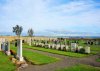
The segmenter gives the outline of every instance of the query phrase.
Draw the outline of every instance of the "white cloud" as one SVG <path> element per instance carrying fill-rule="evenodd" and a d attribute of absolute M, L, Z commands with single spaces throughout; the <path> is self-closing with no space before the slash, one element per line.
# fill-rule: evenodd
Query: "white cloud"
<path fill-rule="evenodd" d="M 99 18 L 100 13 L 100 9 L 99 8 L 95 8 L 96 5 L 99 5 L 99 3 L 95 3 L 91 0 L 83 1 L 77 1 L 77 0 L 69 2 L 55 6 L 50 7 L 50 4 L 54 2 L 54 0 L 7 0 L 9 1 L 6 5 L 2 6 L 0 10 L 3 11 L 4 15 L 0 17 L 1 21 L 0 19 L 0 25 L 1 23 L 3 27 L 5 23 L 7 26 L 5 27 L 9 29 L 9 32 L 12 28 L 11 27 L 16 25 L 17 24 L 22 25 L 24 27 L 24 31 L 25 31 L 29 30 L 27 29 L 31 27 L 36 31 L 43 31 L 47 29 L 56 30 L 61 30 L 78 31 L 87 31 L 87 28 L 88 30 L 88 32 L 92 30 L 94 32 L 99 32 L 98 30 L 100 27 L 98 27 L 96 26 L 99 26 L 100 22 L 100 16 Z M 0 28 L 2 28 L 1 32 L 2 31 L 6 30 L 5 29 L 1 27 Z M 98 28 L 93 28 L 93 25 L 95 26 Z M 84 29 L 82 28 L 86 28 L 86 30 Z M 89 30 L 88 28 L 89 27 Z"/>

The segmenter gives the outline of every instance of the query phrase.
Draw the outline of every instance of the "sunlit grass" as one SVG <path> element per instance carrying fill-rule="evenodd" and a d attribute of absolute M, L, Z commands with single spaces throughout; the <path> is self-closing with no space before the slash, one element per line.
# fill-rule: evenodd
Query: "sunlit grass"
<path fill-rule="evenodd" d="M 0 71 L 15 71 L 16 67 L 12 62 L 13 61 L 10 61 L 8 56 L 7 56 L 2 52 L 0 52 Z"/>
<path fill-rule="evenodd" d="M 87 65 L 80 64 L 76 65 L 69 67 L 58 69 L 54 71 L 100 71 L 100 68 L 95 67 L 88 65 Z"/>
<path fill-rule="evenodd" d="M 53 57 L 52 57 L 38 53 L 28 50 L 24 50 L 23 48 L 23 55 L 27 60 L 33 64 L 38 64 L 38 65 L 51 63 L 54 62 L 58 61 L 60 59 Z M 17 47 L 16 47 L 12 45 L 11 44 L 11 49 L 15 51 L 17 51 Z"/>

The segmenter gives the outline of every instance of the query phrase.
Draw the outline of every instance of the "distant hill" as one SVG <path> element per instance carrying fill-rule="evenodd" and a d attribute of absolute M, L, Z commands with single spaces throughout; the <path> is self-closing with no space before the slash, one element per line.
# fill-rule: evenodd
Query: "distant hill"
<path fill-rule="evenodd" d="M 62 37 L 69 38 L 73 37 L 77 38 L 75 37 L 82 38 L 86 38 L 84 37 L 91 38 L 100 38 L 100 34 L 98 33 L 87 33 L 75 32 L 77 33 L 73 32 L 70 32 L 66 31 L 68 32 L 62 31 L 45 31 L 43 32 L 35 32 L 34 36 L 42 36 L 55 37 Z M 0 36 L 13 36 L 16 35 L 12 32 L 0 32 Z M 27 33 L 22 33 L 22 36 L 27 36 Z"/>

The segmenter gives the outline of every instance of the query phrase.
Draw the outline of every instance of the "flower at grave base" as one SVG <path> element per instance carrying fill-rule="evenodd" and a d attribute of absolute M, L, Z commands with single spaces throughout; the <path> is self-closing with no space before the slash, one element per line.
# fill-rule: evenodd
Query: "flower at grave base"
<path fill-rule="evenodd" d="M 11 54 L 12 55 L 16 55 L 16 52 L 12 50 L 10 50 Z"/>

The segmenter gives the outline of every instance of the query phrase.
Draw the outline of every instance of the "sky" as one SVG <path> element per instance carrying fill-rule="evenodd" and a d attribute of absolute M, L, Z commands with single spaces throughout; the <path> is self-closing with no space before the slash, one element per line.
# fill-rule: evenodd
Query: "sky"
<path fill-rule="evenodd" d="M 31 28 L 33 29 L 35 33 L 42 33 L 40 32 L 51 34 L 57 33 L 56 34 L 76 33 L 85 33 L 82 35 L 85 35 L 87 33 L 92 35 L 93 34 L 100 35 L 100 0 L 0 0 L 0 32 L 12 32 L 12 27 L 13 27 L 18 24 L 19 25 L 23 27 L 23 32 L 27 32 L 28 29 Z"/>

